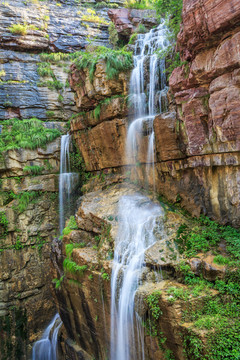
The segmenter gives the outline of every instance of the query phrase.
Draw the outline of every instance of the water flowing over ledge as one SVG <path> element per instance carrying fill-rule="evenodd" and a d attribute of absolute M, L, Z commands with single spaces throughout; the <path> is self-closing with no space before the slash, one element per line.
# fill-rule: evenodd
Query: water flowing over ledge
<path fill-rule="evenodd" d="M 60 328 L 62 324 L 59 314 L 56 314 L 50 323 L 45 330 L 43 334 L 41 339 L 34 344 L 32 354 L 32 360 L 57 360 L 57 347 L 58 333 Z"/>
<path fill-rule="evenodd" d="M 111 283 L 111 360 L 144 360 L 144 330 L 141 321 L 135 311 L 135 293 L 141 281 L 143 269 L 145 251 L 156 242 L 155 232 L 165 233 L 158 219 L 164 216 L 164 210 L 148 198 L 135 193 L 135 195 L 122 197 L 119 202 L 119 225 L 118 234 L 115 240 L 115 247 L 114 260 Z M 164 49 L 167 44 L 166 37 L 166 29 L 163 23 L 145 35 L 139 34 L 135 45 L 134 64 L 130 84 L 130 101 L 132 105 L 134 117 L 129 127 L 126 142 L 126 156 L 127 162 L 137 165 L 138 157 L 138 151 L 144 131 L 148 134 L 147 164 L 146 171 L 154 178 L 154 136 L 153 121 L 157 112 L 161 112 L 163 93 L 166 89 L 165 66 L 165 60 L 160 60 L 155 52 L 159 49 Z"/>

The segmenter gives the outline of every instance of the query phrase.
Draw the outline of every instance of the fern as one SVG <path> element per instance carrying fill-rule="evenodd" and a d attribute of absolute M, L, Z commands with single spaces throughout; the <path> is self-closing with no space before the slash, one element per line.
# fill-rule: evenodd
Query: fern
<path fill-rule="evenodd" d="M 35 149 L 38 147 L 45 147 L 47 143 L 51 142 L 61 135 L 60 131 L 57 129 L 48 129 L 44 127 L 43 122 L 35 118 L 27 120 L 21 120 L 17 119 L 5 120 L 2 124 L 2 132 L 0 138 L 0 152 L 22 148 L 27 149 Z"/>
<path fill-rule="evenodd" d="M 79 57 L 74 60 L 76 66 L 79 70 L 88 68 L 90 81 L 93 81 L 94 73 L 96 68 L 96 64 L 103 59 L 106 64 L 106 71 L 108 79 L 112 79 L 116 77 L 121 71 L 125 71 L 132 68 L 133 62 L 132 53 L 124 50 L 125 49 L 118 50 L 114 50 L 100 46 L 94 50 L 94 54 L 92 51 L 88 51 L 83 54 Z"/>
<path fill-rule="evenodd" d="M 70 258 L 65 258 L 63 264 L 64 270 L 69 272 L 72 273 L 78 273 L 78 275 L 82 276 L 87 268 L 87 265 L 81 265 L 83 266 L 78 265 L 72 260 L 68 259 Z"/>

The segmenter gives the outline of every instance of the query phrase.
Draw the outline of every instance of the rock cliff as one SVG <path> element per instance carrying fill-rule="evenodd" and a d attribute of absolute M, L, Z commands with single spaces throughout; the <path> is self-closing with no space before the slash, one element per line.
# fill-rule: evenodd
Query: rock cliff
<path fill-rule="evenodd" d="M 26 359 L 30 351 L 29 342 L 35 341 L 56 310 L 50 290 L 50 286 L 52 279 L 51 273 L 45 270 L 50 268 L 50 244 L 54 237 L 58 235 L 58 177 L 60 158 L 60 139 L 59 137 L 44 147 L 39 147 L 32 150 L 23 148 L 8 150 L 1 154 L 0 172 L 1 176 L 0 199 L 0 261 L 1 265 L 0 284 L 0 300 L 1 359 Z M 64 129 L 64 124 L 58 123 L 57 127 Z M 48 127 L 54 127 L 53 123 L 48 123 Z M 6 126 L 2 125 L 4 132 L 11 130 L 5 130 Z"/>
<path fill-rule="evenodd" d="M 228 223 L 238 227 L 239 223 L 240 200 L 238 188 L 239 168 L 239 68 L 239 28 L 238 24 L 240 13 L 238 2 L 209 1 L 199 2 L 185 0 L 183 8 L 183 21 L 181 30 L 178 36 L 178 47 L 185 64 L 173 71 L 169 81 L 169 92 L 170 112 L 157 116 L 154 122 L 156 146 L 156 158 L 155 181 L 157 191 L 173 202 L 181 197 L 181 205 L 195 215 L 203 213 L 224 224 Z M 118 115 L 114 104 L 108 106 L 107 112 L 100 112 L 99 120 L 94 122 L 87 115 L 85 123 L 89 128 L 84 131 L 83 120 L 71 124 L 76 137 L 82 140 L 77 142 L 89 171 L 119 168 L 130 165 L 122 155 L 123 151 L 126 131 L 126 123 L 120 110 Z M 126 85 L 121 89 L 110 91 L 111 83 L 106 81 L 106 77 L 100 63 L 95 72 L 93 87 L 89 87 L 88 75 L 80 80 L 73 76 L 72 85 L 76 89 L 77 84 L 85 84 L 86 90 L 84 94 L 80 90 L 76 92 L 77 105 L 85 112 L 84 103 L 88 98 L 88 108 L 94 108 L 101 98 L 121 93 L 126 94 Z M 141 144 L 139 160 L 143 165 L 137 168 L 139 180 L 143 183 L 148 175 L 145 171 L 147 138 Z M 128 10 L 111 10 L 110 14 L 120 34 L 125 17 L 130 17 Z M 102 93 L 93 88 L 99 83 L 102 78 Z M 133 25 L 128 18 L 129 25 L 132 29 Z M 87 92 L 91 94 L 89 99 Z"/>

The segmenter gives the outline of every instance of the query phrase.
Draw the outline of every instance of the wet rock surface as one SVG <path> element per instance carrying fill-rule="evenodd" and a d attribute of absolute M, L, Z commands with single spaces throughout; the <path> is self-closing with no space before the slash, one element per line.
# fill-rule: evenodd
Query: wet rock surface
<path fill-rule="evenodd" d="M 53 302 L 50 287 L 52 276 L 49 270 L 51 243 L 53 239 L 58 233 L 58 176 L 60 161 L 60 139 L 58 138 L 43 149 L 38 147 L 36 150 L 24 149 L 5 151 L 0 168 L 1 181 L 0 196 L 0 214 L 7 219 L 6 225 L 1 220 L 0 229 L 0 262 L 1 266 L 0 283 L 0 318 L 1 338 L 0 342 L 1 350 L 0 359 L 9 359 L 14 358 L 27 359 L 31 352 L 29 344 L 36 340 L 55 312 L 56 308 Z M 26 167 L 36 166 L 41 170 L 39 175 L 35 176 L 25 171 Z M 48 123 L 48 127 L 54 127 L 54 124 Z"/>

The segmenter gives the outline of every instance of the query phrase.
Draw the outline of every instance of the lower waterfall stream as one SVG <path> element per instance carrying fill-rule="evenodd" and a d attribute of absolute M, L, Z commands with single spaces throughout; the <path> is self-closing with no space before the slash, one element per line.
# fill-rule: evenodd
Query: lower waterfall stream
<path fill-rule="evenodd" d="M 56 314 L 50 323 L 45 330 L 43 334 L 41 339 L 34 344 L 32 354 L 32 360 L 57 360 L 57 347 L 58 333 L 60 328 L 62 324 L 59 314 Z"/>
<path fill-rule="evenodd" d="M 137 194 L 135 195 L 122 197 L 119 204 L 119 225 L 118 234 L 115 243 L 115 250 L 114 261 L 111 284 L 111 337 L 112 341 L 111 346 L 111 360 L 128 360 L 132 359 L 140 360 L 144 360 L 143 328 L 135 312 L 135 294 L 138 286 L 141 280 L 142 268 L 144 261 L 144 254 L 146 249 L 156 242 L 155 232 L 163 232 L 163 228 L 159 224 L 158 219 L 164 216 L 164 210 L 158 205 L 151 202 L 148 197 Z"/>

